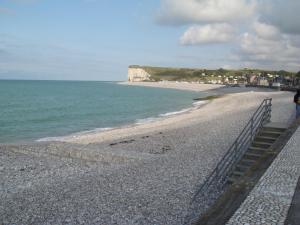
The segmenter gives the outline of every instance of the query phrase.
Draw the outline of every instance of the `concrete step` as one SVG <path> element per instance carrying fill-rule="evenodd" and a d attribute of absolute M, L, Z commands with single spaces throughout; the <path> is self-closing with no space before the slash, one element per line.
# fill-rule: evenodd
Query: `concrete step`
<path fill-rule="evenodd" d="M 262 155 L 263 154 L 252 153 L 249 152 L 245 153 L 245 154 L 243 158 L 248 159 L 255 160 L 259 159 Z"/>
<path fill-rule="evenodd" d="M 266 149 L 270 147 L 272 144 L 272 143 L 258 141 L 254 141 L 252 144 L 253 148 L 254 147 L 266 148 Z"/>
<path fill-rule="evenodd" d="M 265 130 L 261 131 L 258 135 L 259 136 L 265 136 L 269 137 L 278 138 L 282 133 L 283 132 L 273 131 L 263 131 Z"/>
<path fill-rule="evenodd" d="M 240 171 L 234 170 L 236 171 L 233 171 L 232 175 L 236 177 L 243 176 L 244 174 L 245 173 Z"/>
<path fill-rule="evenodd" d="M 249 146 L 249 150 L 255 150 L 262 151 L 266 151 L 269 149 L 267 148 L 257 147 L 251 146 L 250 148 Z"/>
<path fill-rule="evenodd" d="M 227 184 L 231 185 L 231 184 L 235 183 L 236 179 L 232 178 L 233 177 L 229 177 L 227 180 Z"/>
<path fill-rule="evenodd" d="M 228 184 L 232 184 L 237 181 L 241 179 L 241 175 L 235 175 L 233 174 L 229 176 L 227 180 L 227 182 Z"/>
<path fill-rule="evenodd" d="M 267 142 L 273 144 L 276 140 L 278 138 L 273 137 L 263 136 L 257 136 L 254 140 L 254 141 L 263 142 Z"/>
<path fill-rule="evenodd" d="M 289 127 L 289 124 L 285 122 L 271 122 L 267 123 L 264 127 L 269 127 L 273 128 L 273 127 L 277 128 L 281 128 L 286 129 Z"/>
<path fill-rule="evenodd" d="M 250 165 L 248 165 L 238 164 L 235 169 L 237 171 L 245 172 L 246 171 L 250 168 Z"/>
<path fill-rule="evenodd" d="M 264 128 L 263 126 L 263 131 L 272 131 L 279 132 L 283 132 L 287 129 L 286 128 L 278 127 L 271 127 L 265 126 Z"/>
<path fill-rule="evenodd" d="M 243 158 L 240 162 L 239 164 L 242 165 L 247 166 L 251 166 L 257 161 L 253 159 L 249 159 Z"/>
<path fill-rule="evenodd" d="M 249 153 L 258 154 L 262 155 L 266 153 L 265 152 L 268 150 L 257 148 L 251 147 L 253 148 L 249 148 L 247 152 Z"/>

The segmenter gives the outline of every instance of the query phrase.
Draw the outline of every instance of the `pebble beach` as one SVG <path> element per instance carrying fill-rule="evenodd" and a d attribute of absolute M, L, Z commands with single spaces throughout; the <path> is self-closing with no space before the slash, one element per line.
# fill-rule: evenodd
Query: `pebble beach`
<path fill-rule="evenodd" d="M 0 146 L 0 224 L 165 224 L 182 224 L 186 215 L 192 198 L 199 186 L 216 166 L 218 162 L 241 131 L 263 99 L 269 97 L 273 98 L 272 117 L 272 122 L 283 122 L 288 123 L 294 115 L 293 93 L 272 91 L 265 89 L 257 89 L 225 87 L 218 85 L 167 83 L 136 83 L 139 85 L 195 91 L 205 91 L 222 97 L 209 101 L 204 101 L 202 106 L 186 112 L 149 123 L 123 127 L 105 131 L 65 137 L 59 142 L 47 142 L 24 144 L 4 144 Z M 203 204 L 202 211 L 207 207 Z"/>

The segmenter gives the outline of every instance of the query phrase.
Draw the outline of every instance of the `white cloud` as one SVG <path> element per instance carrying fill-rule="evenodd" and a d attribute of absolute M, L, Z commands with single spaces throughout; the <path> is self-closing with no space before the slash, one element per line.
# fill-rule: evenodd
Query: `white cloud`
<path fill-rule="evenodd" d="M 300 19 L 300 1 L 298 0 L 264 0 L 260 6 L 260 12 L 259 10 L 261 20 L 266 23 L 272 24 L 273 25 L 279 28 L 282 32 L 292 34 L 300 34 L 300 27 L 299 23 Z"/>
<path fill-rule="evenodd" d="M 274 26 L 267 24 L 256 21 L 255 23 L 254 21 L 253 27 L 256 34 L 260 37 L 264 39 L 271 39 L 275 40 L 279 38 L 280 38 L 281 35 L 279 29 Z"/>
<path fill-rule="evenodd" d="M 232 63 L 242 66 L 249 66 L 272 69 L 283 69 L 296 71 L 300 71 L 300 27 L 299 23 L 300 19 L 300 0 L 161 0 L 159 11 L 157 18 L 160 23 L 164 25 L 188 25 L 187 30 L 180 36 L 180 43 L 183 45 L 195 45 L 206 44 L 206 47 L 214 43 L 230 43 L 227 47 L 238 50 L 233 53 Z M 228 64 L 220 59 L 220 65 Z M 225 52 L 226 46 L 218 52 Z"/>
<path fill-rule="evenodd" d="M 209 22 L 223 22 L 234 21 L 243 19 L 247 18 L 253 14 L 255 10 L 256 6 L 255 2 L 252 0 L 162 0 L 161 3 L 157 18 L 161 24 L 174 25 L 186 24 L 190 23 Z"/>
<path fill-rule="evenodd" d="M 271 68 L 283 68 L 292 70 L 297 71 L 300 67 L 300 47 L 294 39 L 299 40 L 299 36 L 289 35 L 279 33 L 277 28 L 273 26 L 262 23 L 258 23 L 256 22 L 254 26 L 254 32 L 252 33 L 246 32 L 241 36 L 240 43 L 239 59 L 242 61 L 246 61 L 251 62 L 255 65 L 267 65 Z"/>
<path fill-rule="evenodd" d="M 223 23 L 221 24 L 209 24 L 201 26 L 193 26 L 188 29 L 182 36 L 180 39 L 180 43 L 183 45 L 193 45 L 211 43 L 219 43 L 231 41 L 234 37 L 234 30 L 232 26 L 228 24 Z"/>

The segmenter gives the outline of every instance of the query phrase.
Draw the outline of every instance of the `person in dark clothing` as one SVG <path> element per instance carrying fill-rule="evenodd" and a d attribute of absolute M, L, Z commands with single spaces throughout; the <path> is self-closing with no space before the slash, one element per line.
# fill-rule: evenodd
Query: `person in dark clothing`
<path fill-rule="evenodd" d="M 294 102 L 296 105 L 296 118 L 299 118 L 300 116 L 300 88 L 299 90 L 298 88 L 297 93 L 294 97 Z"/>

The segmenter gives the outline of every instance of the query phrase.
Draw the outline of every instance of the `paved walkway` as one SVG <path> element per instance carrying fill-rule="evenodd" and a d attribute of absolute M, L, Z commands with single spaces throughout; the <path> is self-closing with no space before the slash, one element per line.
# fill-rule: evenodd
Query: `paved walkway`
<path fill-rule="evenodd" d="M 232 225 L 241 224 L 245 225 L 249 224 L 254 225 L 262 224 L 275 225 L 284 224 L 292 201 L 300 174 L 300 129 L 299 127 L 282 151 L 275 160 L 243 203 L 231 218 L 227 224 Z"/>
<path fill-rule="evenodd" d="M 285 225 L 295 225 L 299 224 L 300 218 L 300 213 L 299 215 L 300 209 L 300 179 L 298 179 L 298 183 L 297 186 L 293 199 L 287 218 L 285 222 Z"/>

